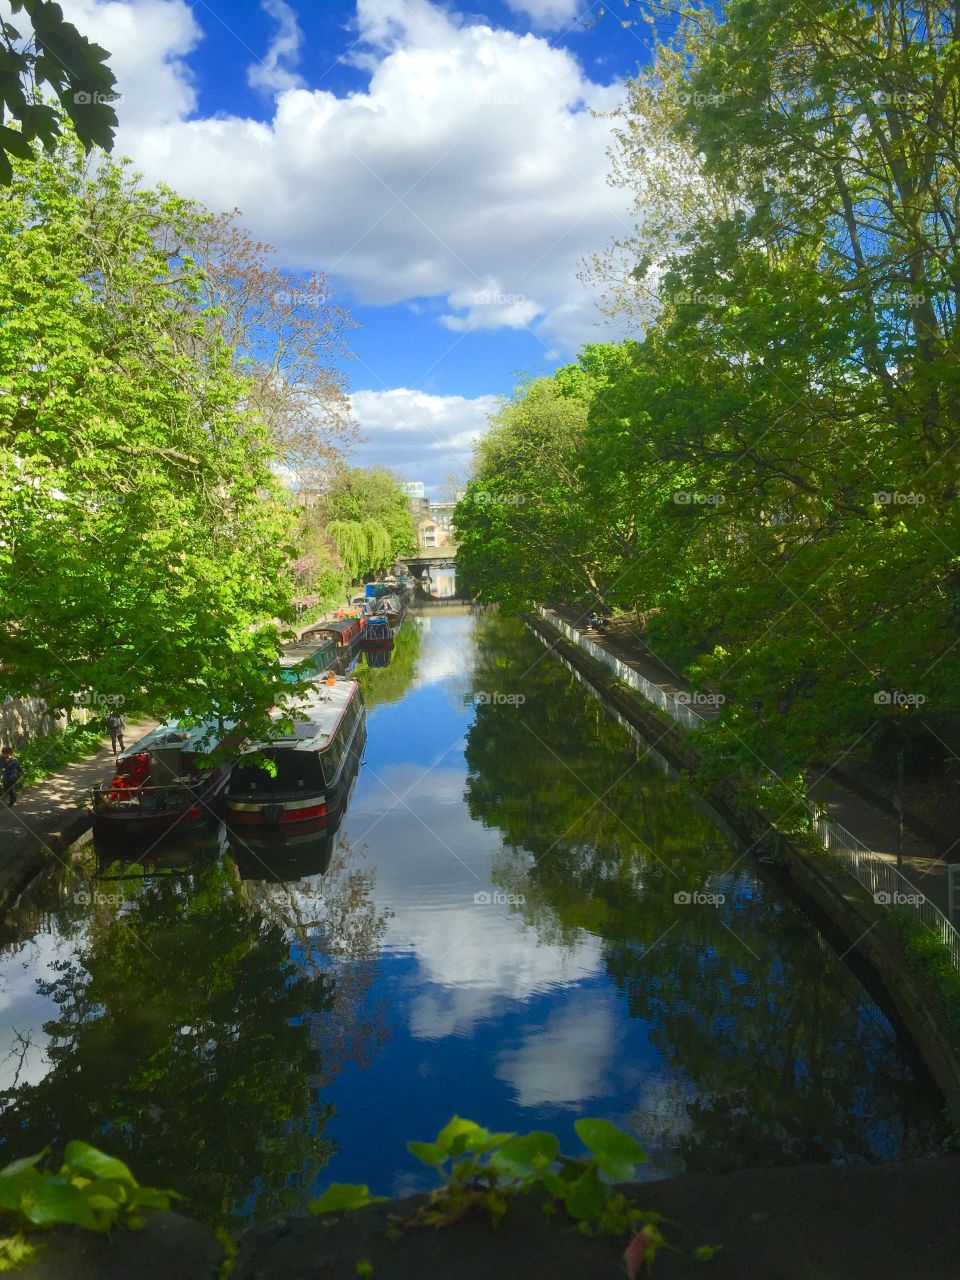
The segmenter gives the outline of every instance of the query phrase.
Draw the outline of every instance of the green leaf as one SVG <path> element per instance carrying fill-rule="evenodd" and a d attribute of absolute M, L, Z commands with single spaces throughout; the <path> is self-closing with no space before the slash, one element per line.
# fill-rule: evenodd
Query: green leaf
<path fill-rule="evenodd" d="M 72 1141 L 65 1147 L 64 1164 L 71 1174 L 78 1174 L 94 1179 L 112 1179 L 127 1183 L 134 1188 L 138 1185 L 130 1170 L 123 1162 L 100 1151 L 91 1145 L 81 1141 Z"/>
<path fill-rule="evenodd" d="M 350 1184 L 332 1183 L 318 1199 L 311 1202 L 308 1207 L 311 1214 L 318 1216 L 332 1212 L 355 1210 L 374 1203 L 385 1201 L 387 1197 L 371 1195 L 366 1184 Z"/>
<path fill-rule="evenodd" d="M 609 1176 L 617 1180 L 626 1180 L 633 1177 L 636 1165 L 646 1162 L 646 1154 L 635 1139 L 605 1119 L 585 1118 L 575 1122 L 575 1129 L 578 1135 L 592 1153 L 600 1169 Z"/>
<path fill-rule="evenodd" d="M 0 1178 L 0 1208 L 18 1211 L 23 1198 L 43 1182 L 40 1172 L 35 1169 L 29 1168 L 21 1170 L 13 1176 Z"/>
<path fill-rule="evenodd" d="M 84 1184 L 81 1188 L 84 1197 L 93 1209 L 115 1212 L 128 1203 L 129 1184 L 117 1179 L 98 1179 Z"/>
<path fill-rule="evenodd" d="M 436 1142 L 452 1155 L 458 1155 L 467 1150 L 476 1153 L 482 1153 L 497 1147 L 513 1135 L 505 1133 L 493 1133 L 472 1121 L 455 1116 L 439 1131 Z"/>
<path fill-rule="evenodd" d="M 0 124 L 0 146 L 3 150 L 20 158 L 30 160 L 34 159 L 34 152 L 28 139 L 19 131 Z"/>
<path fill-rule="evenodd" d="M 692 1256 L 695 1260 L 704 1262 L 712 1260 L 723 1246 L 719 1245 L 715 1246 L 702 1245 L 693 1250 Z"/>
<path fill-rule="evenodd" d="M 177 1191 L 138 1186 L 129 1192 L 128 1200 L 129 1208 L 143 1208 L 164 1211 L 169 1209 L 171 1200 L 178 1200 L 183 1198 Z"/>
<path fill-rule="evenodd" d="M 38 1154 L 33 1156 L 21 1158 L 12 1162 L 0 1170 L 0 1179 L 16 1176 L 23 1171 L 35 1167 L 49 1152 L 50 1148 L 46 1147 Z"/>
<path fill-rule="evenodd" d="M 91 1206 L 80 1188 L 56 1176 L 38 1182 L 23 1199 L 20 1206 L 22 1214 L 35 1225 L 71 1224 L 92 1230 L 102 1229 Z"/>
<path fill-rule="evenodd" d="M 574 1218 L 580 1221 L 594 1221 L 600 1217 L 609 1194 L 608 1188 L 602 1183 L 598 1171 L 595 1167 L 591 1167 L 574 1182 L 567 1184 L 564 1201 L 568 1213 Z"/>
<path fill-rule="evenodd" d="M 515 1136 L 507 1140 L 491 1157 L 490 1165 L 498 1171 L 514 1176 L 523 1177 L 540 1174 L 555 1161 L 559 1153 L 559 1141 L 555 1135 L 544 1131 L 534 1131 L 527 1134 Z"/>
<path fill-rule="evenodd" d="M 446 1148 L 434 1142 L 409 1141 L 406 1148 L 419 1160 L 423 1163 L 435 1167 L 443 1164 L 445 1160 L 449 1158 L 449 1153 Z"/>

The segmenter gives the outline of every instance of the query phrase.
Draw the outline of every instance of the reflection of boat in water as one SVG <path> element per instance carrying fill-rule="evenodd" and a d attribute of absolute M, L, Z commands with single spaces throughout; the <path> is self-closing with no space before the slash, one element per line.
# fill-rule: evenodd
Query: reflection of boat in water
<path fill-rule="evenodd" d="M 367 667 L 374 669 L 381 669 L 390 666 L 392 659 L 394 646 L 392 640 L 390 645 L 382 647 L 371 647 L 364 650 L 364 654 Z"/>
<path fill-rule="evenodd" d="M 353 752 L 362 748 L 365 737 L 365 710 L 358 682 L 335 677 L 331 672 L 293 711 L 295 719 L 290 731 L 268 742 L 252 746 L 234 767 L 227 790 L 227 813 L 230 824 L 241 828 L 297 823 L 325 817 L 338 802 L 347 781 Z"/>
<path fill-rule="evenodd" d="M 113 775 L 91 789 L 94 830 L 156 835 L 198 827 L 213 819 L 233 767 L 231 760 L 211 765 L 203 757 L 221 746 L 236 746 L 240 733 L 232 724 L 226 731 L 217 721 L 207 721 L 191 728 L 172 721 L 161 725 L 119 754 Z"/>

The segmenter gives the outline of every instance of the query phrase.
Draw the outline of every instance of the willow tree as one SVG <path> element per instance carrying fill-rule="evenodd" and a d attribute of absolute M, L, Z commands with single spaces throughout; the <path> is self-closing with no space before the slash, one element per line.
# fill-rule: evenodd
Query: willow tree
<path fill-rule="evenodd" d="M 363 468 L 342 466 L 333 472 L 308 515 L 310 523 L 325 528 L 333 522 L 355 522 L 374 521 L 386 531 L 390 541 L 389 555 L 375 557 L 380 563 L 364 567 L 384 567 L 401 556 L 413 553 L 416 546 L 415 532 L 407 496 L 394 473 L 383 467 Z"/>
<path fill-rule="evenodd" d="M 384 526 L 378 520 L 368 519 L 362 522 L 362 527 L 367 540 L 367 552 L 369 568 L 376 570 L 386 568 L 392 561 L 392 545 L 390 535 Z"/>
<path fill-rule="evenodd" d="M 336 520 L 327 525 L 327 532 L 334 542 L 338 553 L 351 579 L 357 579 L 366 566 L 368 543 L 367 535 L 361 522 Z"/>
<path fill-rule="evenodd" d="M 0 193 L 0 291 L 7 301 L 0 349 L 0 692 L 43 695 L 52 705 L 68 705 L 73 693 L 86 687 L 178 713 L 243 710 L 250 718 L 270 708 L 278 648 L 277 632 L 260 621 L 292 616 L 288 526 L 264 424 L 250 408 L 229 347 L 208 328 L 199 269 L 178 254 L 197 222 L 198 208 L 164 189 L 143 189 L 127 168 L 104 160 L 89 166 L 77 141 L 69 140 L 55 154 L 19 164 L 14 184 Z"/>

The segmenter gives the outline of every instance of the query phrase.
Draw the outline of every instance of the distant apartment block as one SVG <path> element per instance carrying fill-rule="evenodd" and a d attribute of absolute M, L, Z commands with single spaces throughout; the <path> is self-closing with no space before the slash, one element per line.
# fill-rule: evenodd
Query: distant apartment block
<path fill-rule="evenodd" d="M 450 540 L 448 530 L 430 517 L 423 517 L 417 521 L 417 537 L 418 545 L 421 550 L 429 550 L 446 545 Z"/>

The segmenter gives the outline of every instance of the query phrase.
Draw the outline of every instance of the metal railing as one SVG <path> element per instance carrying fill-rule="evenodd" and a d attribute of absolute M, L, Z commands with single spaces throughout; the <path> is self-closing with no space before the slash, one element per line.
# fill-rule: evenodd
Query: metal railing
<path fill-rule="evenodd" d="M 807 801 L 807 807 L 814 830 L 827 852 L 863 885 L 878 904 L 903 911 L 937 937 L 949 951 L 954 966 L 960 970 L 960 933 L 945 914 L 911 881 L 885 857 L 869 849 L 851 833 L 824 813 L 813 801 Z"/>
<path fill-rule="evenodd" d="M 807 808 L 813 829 L 826 851 L 868 891 L 877 903 L 903 911 L 937 937 L 948 949 L 955 967 L 960 971 L 960 933 L 948 917 L 884 856 L 869 849 L 851 833 L 831 818 L 814 802 L 807 800 Z M 539 611 L 544 620 L 647 699 L 685 727 L 692 729 L 702 727 L 708 720 L 650 681 L 547 608 L 540 606 Z"/>
<path fill-rule="evenodd" d="M 135 807 L 141 811 L 149 813 L 176 812 L 190 808 L 197 800 L 194 786 L 188 783 L 173 782 L 165 784 L 135 784 L 113 787 L 96 786 L 89 789 L 94 811 L 98 813 L 128 812 Z M 168 798 L 180 802 L 161 806 L 160 801 L 162 797 L 156 793 L 164 793 Z"/>
<path fill-rule="evenodd" d="M 612 671 L 621 680 L 686 728 L 691 729 L 700 727 L 708 721 L 686 702 L 680 700 L 647 679 L 627 663 L 590 639 L 554 612 L 541 606 L 539 612 L 543 618 L 597 661 Z"/>

